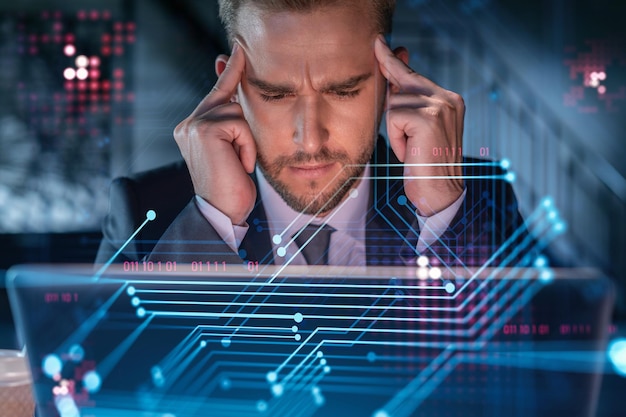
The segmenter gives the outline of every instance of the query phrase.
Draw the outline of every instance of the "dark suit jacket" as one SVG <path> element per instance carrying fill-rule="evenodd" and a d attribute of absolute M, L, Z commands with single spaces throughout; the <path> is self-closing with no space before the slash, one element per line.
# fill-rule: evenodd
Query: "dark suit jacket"
<path fill-rule="evenodd" d="M 98 263 L 107 262 L 144 221 L 148 210 L 156 210 L 157 218 L 147 224 L 116 258 L 115 262 L 146 259 L 154 261 L 200 262 L 237 263 L 245 262 L 274 263 L 263 203 L 258 199 L 248 221 L 250 228 L 238 253 L 234 253 L 222 240 L 196 207 L 191 179 L 184 163 L 180 162 L 162 168 L 113 181 L 110 192 L 110 208 L 103 224 L 103 238 L 97 258 Z M 506 260 L 513 247 L 523 241 L 526 234 L 513 191 L 509 183 L 500 179 L 485 179 L 504 176 L 504 172 L 499 166 L 466 166 L 463 175 L 483 179 L 466 179 L 467 194 L 464 203 L 447 230 L 426 254 L 434 264 L 465 265 L 480 265 L 494 253 L 521 227 L 523 231 L 517 237 L 515 245 L 508 245 L 494 263 L 505 261 L 509 267 L 521 261 L 523 253 L 516 255 L 514 261 Z M 388 165 L 400 163 L 381 137 L 372 160 L 372 172 L 376 178 L 372 185 L 366 223 L 366 255 L 368 265 L 414 265 L 415 251 L 419 230 L 414 208 L 404 195 L 401 165 Z M 464 162 L 482 162 L 475 159 L 465 158 Z"/>

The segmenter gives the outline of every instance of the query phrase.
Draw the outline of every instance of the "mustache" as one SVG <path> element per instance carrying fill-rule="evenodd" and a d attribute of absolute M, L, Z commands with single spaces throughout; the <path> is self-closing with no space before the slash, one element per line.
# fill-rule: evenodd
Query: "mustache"
<path fill-rule="evenodd" d="M 287 166 L 308 163 L 324 163 L 341 162 L 345 164 L 349 162 L 349 157 L 346 152 L 336 151 L 332 151 L 326 148 L 322 148 L 320 151 L 314 154 L 307 153 L 303 151 L 298 151 L 291 155 L 277 157 L 272 163 L 272 170 L 279 170 Z"/>

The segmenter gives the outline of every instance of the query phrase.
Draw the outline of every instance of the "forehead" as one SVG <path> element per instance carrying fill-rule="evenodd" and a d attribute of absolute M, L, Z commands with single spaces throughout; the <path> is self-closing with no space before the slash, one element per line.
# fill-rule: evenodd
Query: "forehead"
<path fill-rule="evenodd" d="M 373 45 L 376 34 L 367 7 L 358 3 L 349 6 L 343 5 L 320 8 L 304 12 L 282 11 L 278 12 L 264 11 L 253 5 L 246 5 L 239 11 L 235 28 L 235 38 L 242 46 L 247 56 L 246 71 L 249 76 L 279 78 L 283 80 L 296 82 L 303 77 L 328 79 L 353 75 L 357 72 L 372 68 L 375 63 Z"/>

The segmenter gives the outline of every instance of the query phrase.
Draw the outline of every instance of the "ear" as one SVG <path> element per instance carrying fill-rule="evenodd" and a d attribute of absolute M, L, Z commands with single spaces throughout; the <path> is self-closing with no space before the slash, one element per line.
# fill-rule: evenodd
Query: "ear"
<path fill-rule="evenodd" d="M 229 57 L 228 55 L 221 54 L 216 57 L 215 64 L 215 71 L 217 76 L 220 77 L 221 75 L 224 71 L 226 67 Z"/>
<path fill-rule="evenodd" d="M 401 60 L 404 64 L 408 66 L 409 64 L 409 53 L 406 47 L 401 46 L 394 49 L 393 52 L 396 57 Z"/>
<path fill-rule="evenodd" d="M 215 64 L 215 71 L 217 76 L 220 77 L 223 72 L 225 71 L 227 64 L 228 61 L 230 57 L 227 55 L 221 54 L 216 57 Z M 237 93 L 235 93 L 231 99 L 231 102 L 238 102 L 238 100 Z"/>

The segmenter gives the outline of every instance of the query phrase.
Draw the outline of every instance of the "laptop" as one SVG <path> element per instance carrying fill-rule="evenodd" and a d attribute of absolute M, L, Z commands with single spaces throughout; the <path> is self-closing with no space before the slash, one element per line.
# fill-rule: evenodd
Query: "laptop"
<path fill-rule="evenodd" d="M 16 266 L 7 273 L 7 286 L 20 341 L 25 345 L 31 368 L 38 417 L 112 416 L 181 417 L 212 416 L 467 416 L 471 415 L 518 416 L 591 416 L 595 411 L 604 362 L 614 290 L 610 280 L 597 269 L 499 268 L 474 269 L 417 267 L 319 267 L 157 263 L 127 262 L 100 272 L 87 265 Z"/>

